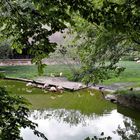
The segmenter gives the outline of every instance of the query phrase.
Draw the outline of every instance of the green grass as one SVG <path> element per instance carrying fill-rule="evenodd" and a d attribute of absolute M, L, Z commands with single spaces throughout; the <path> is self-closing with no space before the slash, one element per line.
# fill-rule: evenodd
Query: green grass
<path fill-rule="evenodd" d="M 0 67 L 0 71 L 3 71 L 7 77 L 22 78 L 33 79 L 35 77 L 39 76 L 38 73 L 37 66 L 33 65 L 31 66 L 2 66 Z M 45 71 L 43 75 L 46 76 L 50 76 L 51 74 L 55 75 L 59 75 L 61 71 L 63 74 L 63 76 L 68 77 L 68 78 L 72 76 L 72 72 L 71 71 L 67 65 L 49 65 L 45 67 Z"/>
<path fill-rule="evenodd" d="M 126 90 L 122 90 L 120 91 L 116 91 L 115 94 L 121 94 L 125 96 L 129 96 L 135 98 L 135 97 L 140 99 L 140 91 L 134 91 Z"/>
<path fill-rule="evenodd" d="M 121 82 L 123 83 L 130 82 L 134 84 L 134 86 L 140 86 L 140 64 L 137 63 L 133 61 L 121 61 L 119 64 L 119 66 L 122 66 L 126 68 L 124 72 L 121 73 L 119 77 L 115 77 L 111 79 L 104 81 L 104 84 L 108 85 L 114 83 L 121 83 Z"/>
<path fill-rule="evenodd" d="M 124 72 L 121 73 L 119 77 L 115 77 L 109 80 L 104 81 L 102 84 L 109 85 L 113 83 L 121 83 L 121 82 L 125 83 L 129 82 L 134 84 L 133 87 L 136 86 L 140 86 L 140 64 L 137 63 L 133 61 L 122 61 L 118 64 L 126 68 Z M 37 66 L 1 66 L 0 69 L 0 71 L 5 71 L 6 76 L 11 77 L 33 79 L 33 78 L 38 76 Z M 47 65 L 45 69 L 44 75 L 49 76 L 51 75 L 51 73 L 55 75 L 59 75 L 60 71 L 61 72 L 64 74 L 62 75 L 68 78 L 72 77 L 72 72 L 68 66 L 66 65 Z"/>

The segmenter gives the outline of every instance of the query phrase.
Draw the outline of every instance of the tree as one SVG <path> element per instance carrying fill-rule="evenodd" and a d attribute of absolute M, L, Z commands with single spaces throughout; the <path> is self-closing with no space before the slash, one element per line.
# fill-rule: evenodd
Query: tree
<path fill-rule="evenodd" d="M 129 53 L 136 51 L 140 51 L 139 37 L 139 27 L 138 22 L 140 19 L 139 12 L 140 5 L 139 5 L 137 0 L 133 1 L 134 0 L 114 1 L 116 2 L 109 0 L 102 0 L 101 3 L 94 3 L 93 1 L 92 7 L 88 6 L 90 7 L 83 9 L 77 8 L 77 9 L 82 17 L 87 20 L 85 21 L 87 22 L 81 22 L 84 24 L 79 23 L 77 28 L 78 30 L 78 40 L 82 40 L 82 44 L 78 45 L 82 47 L 80 47 L 80 53 L 82 66 L 81 70 L 81 74 L 78 76 L 83 79 L 83 81 L 87 83 L 91 82 L 93 83 L 97 83 L 106 79 L 110 78 L 115 71 L 117 75 L 125 68 L 123 68 L 117 67 L 116 63 L 117 64 L 122 56 Z M 107 60 L 110 63 L 106 63 Z"/>
<path fill-rule="evenodd" d="M 139 24 L 140 17 L 139 10 L 140 6 L 138 0 L 100 0 L 96 1 L 92 0 L 77 0 L 73 1 L 69 0 L 58 0 L 54 1 L 48 0 L 49 1 L 43 0 L 39 2 L 35 0 L 20 0 L 22 1 L 14 0 L 2 0 L 1 5 L 1 17 L 0 15 L 1 21 L 1 37 L 7 37 L 13 40 L 12 45 L 17 51 L 21 53 L 23 48 L 27 49 L 29 54 L 34 56 L 33 62 L 38 63 L 38 69 L 41 71 L 44 66 L 42 64 L 40 60 L 47 56 L 50 52 L 54 52 L 56 44 L 50 42 L 49 37 L 57 31 L 62 32 L 70 24 L 75 26 L 75 22 L 73 19 L 73 14 L 78 15 L 93 25 L 99 26 L 103 28 L 103 31 L 100 31 L 100 36 L 97 36 L 98 41 L 93 45 L 98 54 L 102 54 L 105 52 L 100 50 L 110 49 L 107 44 L 106 46 L 100 43 L 101 41 L 109 39 L 113 36 L 111 43 L 115 43 L 115 49 L 118 48 L 118 44 L 122 47 L 126 46 L 126 41 L 132 49 L 132 45 L 139 50 L 140 39 L 140 35 L 139 33 L 140 29 Z M 98 73 L 96 77 L 99 79 L 103 77 L 99 73 L 104 72 L 108 73 L 108 69 L 112 69 L 113 65 L 104 71 L 104 67 L 99 67 L 97 70 Z M 119 59 L 120 54 L 115 53 L 114 56 L 116 56 L 112 64 L 115 65 Z M 87 64 L 86 68 L 83 68 L 87 76 L 88 69 L 92 70 L 92 68 L 88 68 L 88 65 L 92 66 L 91 63 L 86 62 Z M 117 51 L 119 52 L 120 46 Z M 108 40 L 108 45 L 110 42 Z"/>
<path fill-rule="evenodd" d="M 51 43 L 49 40 L 49 36 L 50 36 L 57 31 L 62 31 L 66 26 L 64 22 L 66 22 L 71 19 L 70 18 L 66 11 L 65 5 L 61 5 L 61 3 L 56 1 L 57 2 L 47 1 L 48 2 L 42 1 L 39 3 L 33 0 L 26 1 L 26 0 L 17 1 L 12 0 L 10 1 L 6 0 L 2 0 L 0 5 L 0 9 L 1 17 L 0 15 L 1 23 L 0 22 L 1 27 L 0 34 L 1 38 L 10 38 L 12 41 L 12 47 L 18 51 L 20 53 L 22 53 L 22 49 L 26 48 L 28 50 L 28 54 L 30 54 L 34 56 L 33 62 L 37 64 L 40 71 L 41 72 L 43 64 L 42 66 L 41 60 L 46 57 L 47 57 L 49 53 L 54 51 L 55 45 L 55 43 Z"/>
<path fill-rule="evenodd" d="M 21 97 L 14 97 L 9 95 L 7 91 L 3 88 L 0 87 L 0 122 L 0 140 L 13 140 L 18 139 L 22 140 L 22 137 L 20 137 L 20 129 L 21 127 L 25 128 L 28 127 L 33 130 L 34 134 L 47 140 L 47 139 L 44 134 L 36 130 L 37 124 L 34 123 L 28 119 L 29 108 L 28 110 L 27 105 L 27 100 Z"/>

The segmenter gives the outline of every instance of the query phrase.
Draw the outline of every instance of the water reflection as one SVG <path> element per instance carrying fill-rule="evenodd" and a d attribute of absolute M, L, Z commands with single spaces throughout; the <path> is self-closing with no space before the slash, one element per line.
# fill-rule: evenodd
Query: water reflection
<path fill-rule="evenodd" d="M 2 81 L 1 79 L 0 84 L 7 87 L 6 88 L 13 93 L 24 96 L 27 99 L 34 105 L 34 109 L 40 108 L 44 108 L 47 110 L 37 110 L 31 111 L 29 118 L 40 126 L 37 128 L 46 135 L 49 140 L 83 140 L 88 137 L 92 138 L 97 135 L 99 138 L 102 131 L 105 135 L 103 137 L 107 136 L 111 136 L 113 140 L 140 140 L 140 113 L 135 110 L 131 110 L 118 106 L 116 110 L 116 105 L 110 103 L 104 100 L 99 93 L 84 90 L 79 93 L 70 94 L 68 93 L 63 93 L 63 95 L 52 95 L 46 91 L 42 91 L 39 89 L 25 87 L 25 83 L 12 81 Z M 22 129 L 21 134 L 24 138 L 24 140 L 41 140 L 38 138 L 33 134 L 31 130 L 27 129 Z M 64 109 L 57 109 L 59 108 L 66 108 Z M 53 108 L 55 109 L 48 109 Z M 46 92 L 46 94 L 43 93 Z"/>
<path fill-rule="evenodd" d="M 116 109 L 107 114 L 105 114 L 101 116 L 94 114 L 89 115 L 89 116 L 81 114 L 79 111 L 71 110 L 60 109 L 56 110 L 50 110 L 52 109 L 48 110 L 36 110 L 32 111 L 30 115 L 30 119 L 39 124 L 39 125 L 38 129 L 46 135 L 49 140 L 83 140 L 87 137 L 91 137 L 96 136 L 100 137 L 101 132 L 104 132 L 105 136 L 111 136 L 113 140 L 118 140 L 122 139 L 126 136 L 124 135 L 131 137 L 132 139 L 133 133 L 136 133 L 134 138 L 140 138 L 139 136 L 140 132 L 137 126 L 133 120 L 119 113 L 118 113 Z M 25 140 L 33 139 L 35 140 L 39 140 L 39 138 L 37 138 L 33 135 L 29 129 L 24 129 L 26 130 L 22 130 L 22 134 Z"/>
<path fill-rule="evenodd" d="M 123 120 L 124 126 L 123 128 L 119 125 L 116 131 L 114 131 L 114 134 L 116 134 L 122 137 L 120 138 L 123 140 L 140 140 L 140 131 L 139 126 L 138 128 L 136 122 L 131 120 L 126 117 L 124 117 L 124 122 Z"/>

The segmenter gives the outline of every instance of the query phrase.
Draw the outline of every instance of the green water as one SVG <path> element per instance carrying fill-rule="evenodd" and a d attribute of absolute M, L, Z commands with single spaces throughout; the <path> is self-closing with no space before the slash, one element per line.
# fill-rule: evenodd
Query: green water
<path fill-rule="evenodd" d="M 85 114 L 89 114 L 93 112 L 97 114 L 101 114 L 105 111 L 109 111 L 116 107 L 115 105 L 110 103 L 111 102 L 105 101 L 102 97 L 102 95 L 98 92 L 94 90 L 83 90 L 76 92 L 65 92 L 61 94 L 48 92 L 47 91 L 36 88 L 27 87 L 26 84 L 27 83 L 16 81 L 4 80 L 0 80 L 0 85 L 6 87 L 7 90 L 10 91 L 11 94 L 20 95 L 21 95 L 27 99 L 28 99 L 32 106 L 29 107 L 32 109 L 47 109 L 52 108 L 57 109 L 61 108 L 79 110 Z"/>
<path fill-rule="evenodd" d="M 100 138 L 100 133 L 103 132 L 105 133 L 105 136 L 111 136 L 113 140 L 120 140 L 126 138 L 125 134 L 127 134 L 129 139 L 140 140 L 140 112 L 119 106 L 116 105 L 104 100 L 100 92 L 93 90 L 84 90 L 76 92 L 65 92 L 61 94 L 48 92 L 47 91 L 35 88 L 27 87 L 26 83 L 22 82 L 6 80 L 0 80 L 0 86 L 4 87 L 9 91 L 11 95 L 19 95 L 24 97 L 29 100 L 32 105 L 30 107 L 31 112 L 29 116 L 30 119 L 35 122 L 38 123 L 39 127 L 38 129 L 46 135 L 49 140 L 58 140 L 56 139 L 65 140 L 83 140 L 87 137 L 99 136 Z M 22 129 L 21 134 L 25 140 L 30 140 L 31 138 L 35 140 L 40 140 L 33 135 L 31 131 L 27 129 Z"/>

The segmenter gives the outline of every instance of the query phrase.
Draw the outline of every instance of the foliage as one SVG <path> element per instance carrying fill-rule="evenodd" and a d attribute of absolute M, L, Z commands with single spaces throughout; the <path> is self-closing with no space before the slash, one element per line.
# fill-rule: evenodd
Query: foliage
<path fill-rule="evenodd" d="M 126 68 L 125 71 L 122 72 L 119 76 L 120 77 L 115 77 L 108 80 L 106 80 L 102 83 L 105 84 L 109 85 L 115 83 L 121 83 L 119 84 L 123 83 L 127 83 L 126 84 L 128 83 L 127 88 L 128 87 L 139 87 L 140 85 L 140 75 L 139 68 L 140 70 L 140 65 L 134 61 L 120 61 L 118 64 L 119 67 L 124 67 Z"/>
<path fill-rule="evenodd" d="M 56 63 L 61 64 L 68 66 L 72 74 L 72 75 L 69 79 L 73 81 L 77 81 L 76 75 L 79 75 L 79 72 L 78 72 L 80 65 L 80 58 L 77 52 L 78 52 L 78 48 L 76 44 L 73 43 L 73 41 L 75 37 L 74 33 L 69 33 L 72 31 L 71 28 L 68 28 L 68 29 L 63 32 L 65 33 L 61 33 L 57 36 L 60 36 L 60 40 L 61 41 L 57 42 L 57 46 L 54 53 L 51 53 L 49 56 L 49 58 L 54 60 Z"/>
<path fill-rule="evenodd" d="M 24 98 L 20 97 L 16 97 L 10 96 L 4 88 L 0 87 L 0 115 L 0 139 L 3 140 L 8 140 L 23 139 L 20 136 L 20 129 L 21 127 L 25 128 L 28 127 L 33 130 L 34 134 L 47 140 L 47 139 L 44 134 L 43 134 L 36 130 L 36 128 L 37 124 L 34 123 L 28 119 L 28 117 L 29 109 L 25 106 L 27 105 L 27 101 Z"/>
<path fill-rule="evenodd" d="M 79 23 L 83 20 L 80 20 L 77 24 L 76 30 L 78 30 L 78 39 L 82 40 L 80 53 L 82 66 L 81 75 L 80 75 L 85 83 L 90 83 L 88 82 L 94 83 L 92 82 L 97 83 L 106 79 L 109 79 L 114 72 L 118 75 L 120 72 L 124 70 L 124 68 L 118 67 L 116 65 L 119 61 L 121 57 L 127 53 L 128 54 L 135 51 L 140 51 L 140 44 L 139 40 L 140 36 L 139 33 L 140 29 L 138 23 L 140 19 L 138 12 L 140 7 L 137 0 L 133 1 L 132 0 L 116 1 L 112 1 L 106 0 L 108 1 L 103 1 L 99 4 L 98 5 L 94 3 L 91 8 L 89 5 L 89 10 L 86 9 L 88 8 L 82 9 L 80 9 L 76 8 L 79 10 L 79 14 L 85 19 L 90 22 L 91 23 L 89 23 L 85 21 L 81 23 Z M 108 61 L 110 63 L 105 63 Z"/>
<path fill-rule="evenodd" d="M 101 26 L 98 26 L 90 23 L 86 21 L 78 16 L 77 17 L 76 15 L 74 20 L 76 23 L 74 28 L 70 27 L 68 37 L 71 36 L 72 39 L 69 41 L 69 45 L 64 44 L 65 50 L 66 48 L 66 53 L 69 52 L 69 47 L 70 45 L 74 49 L 78 59 L 79 59 L 81 69 L 79 72 L 75 73 L 75 79 L 79 79 L 86 83 L 98 83 L 103 81 L 103 80 L 111 78 L 114 74 L 116 76 L 120 74 L 120 72 L 124 70 L 124 68 L 123 67 L 119 67 L 115 65 L 126 51 L 128 47 L 123 47 L 121 46 L 126 44 L 122 41 L 121 43 L 120 41 L 124 35 L 120 36 L 109 32 Z"/>
<path fill-rule="evenodd" d="M 9 44 L 8 41 L 6 42 L 0 42 L 0 59 L 6 59 L 13 55 L 12 49 L 11 49 Z"/>
<path fill-rule="evenodd" d="M 39 2 L 35 0 L 20 0 L 22 1 L 14 0 L 9 1 L 5 0 L 2 0 L 0 7 L 1 19 L 1 23 L 0 34 L 1 38 L 10 38 L 12 41 L 12 47 L 16 49 L 20 53 L 22 53 L 22 49 L 27 49 L 28 53 L 34 56 L 33 61 L 39 66 L 38 70 L 42 73 L 42 66 L 41 59 L 48 56 L 49 52 L 54 52 L 56 44 L 49 41 L 49 37 L 56 32 L 62 32 L 71 25 L 77 28 L 77 33 L 79 36 L 79 27 L 83 30 L 81 39 L 82 43 L 80 43 L 82 48 L 80 53 L 81 55 L 82 63 L 83 63 L 80 77 L 84 79 L 82 80 L 87 83 L 90 82 L 98 82 L 111 77 L 107 74 L 115 70 L 118 73 L 124 69 L 115 66 L 119 59 L 125 51 L 129 52 L 129 49 L 136 49 L 138 52 L 140 49 L 139 45 L 140 43 L 140 30 L 139 25 L 140 17 L 139 10 L 140 6 L 138 0 L 100 0 L 96 1 L 90 0 L 74 0 L 76 1 L 67 0 L 53 1 L 49 0 L 47 1 L 43 0 Z M 80 27 L 75 24 L 78 23 L 82 20 L 79 19 L 75 20 L 75 15 L 86 20 L 81 22 Z M 104 62 L 106 59 L 110 61 L 110 65 L 106 65 Z M 82 40 L 85 35 L 85 39 L 82 41 Z"/>
<path fill-rule="evenodd" d="M 1 15 L 0 17 L 2 22 L 0 24 L 1 24 L 1 28 L 0 33 L 1 38 L 10 38 L 12 41 L 12 47 L 18 51 L 16 52 L 22 53 L 22 49 L 26 48 L 28 52 L 28 54 L 30 54 L 34 57 L 33 62 L 37 63 L 40 67 L 41 60 L 45 57 L 47 57 L 49 53 L 54 51 L 55 43 L 50 43 L 49 39 L 49 35 L 50 36 L 57 31 L 60 31 L 67 27 L 66 26 L 64 22 L 70 19 L 70 18 L 65 9 L 65 5 L 60 5 L 62 4 L 58 2 L 46 1 L 48 2 L 42 1 L 39 3 L 33 0 L 28 1 L 24 0 L 19 1 L 17 0 L 12 0 L 10 1 L 4 0 L 1 1 L 0 10 Z"/>
<path fill-rule="evenodd" d="M 125 54 L 121 59 L 121 60 L 128 61 L 136 61 L 140 59 L 140 52 L 138 51 L 130 50 L 132 51 L 130 51 L 126 53 Z"/>

